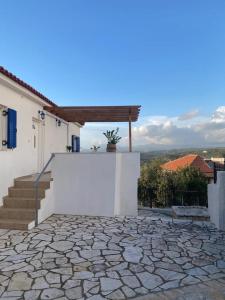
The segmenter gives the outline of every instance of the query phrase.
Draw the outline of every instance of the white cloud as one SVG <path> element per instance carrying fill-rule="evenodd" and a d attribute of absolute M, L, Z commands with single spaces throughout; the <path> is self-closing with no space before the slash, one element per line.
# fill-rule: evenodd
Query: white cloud
<path fill-rule="evenodd" d="M 139 127 L 135 127 L 134 134 L 135 144 L 140 144 L 142 145 L 149 144 L 149 146 L 154 145 L 159 145 L 179 147 L 192 146 L 205 146 L 214 145 L 216 146 L 224 144 L 225 146 L 225 106 L 220 106 L 222 107 L 218 107 L 211 117 L 205 118 L 200 116 L 193 122 L 190 120 L 197 117 L 198 111 L 196 110 L 188 113 L 181 116 L 171 118 L 163 116 L 161 117 L 157 116 L 157 122 L 155 122 L 155 118 L 156 117 L 152 116 L 153 122 L 150 121 L 151 117 L 146 118 L 148 119 L 147 124 L 143 124 Z M 188 117 L 190 121 L 187 123 Z M 187 122 L 182 122 L 185 120 Z"/>
<path fill-rule="evenodd" d="M 163 124 L 153 125 L 147 125 L 145 128 L 146 135 L 142 136 L 143 139 L 140 139 L 139 133 L 139 129 L 137 127 L 134 135 L 134 139 L 138 142 L 136 143 L 145 144 L 148 140 L 148 142 L 153 144 L 156 145 L 175 145 L 179 146 L 186 145 L 188 141 L 191 141 L 191 144 L 198 144 L 199 142 L 203 142 L 201 135 L 197 132 L 194 131 L 193 128 L 185 127 L 180 127 L 176 124 L 172 122 L 167 121 L 167 122 Z"/>
<path fill-rule="evenodd" d="M 225 106 L 220 106 L 220 108 L 219 106 L 213 114 L 212 117 L 212 122 L 220 123 L 223 122 L 221 123 L 225 122 Z"/>

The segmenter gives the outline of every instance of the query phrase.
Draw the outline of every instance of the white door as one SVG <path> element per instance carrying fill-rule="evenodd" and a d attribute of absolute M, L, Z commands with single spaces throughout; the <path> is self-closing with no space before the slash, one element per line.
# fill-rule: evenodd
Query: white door
<path fill-rule="evenodd" d="M 42 170 L 43 166 L 43 127 L 42 122 L 36 119 L 33 119 L 33 156 L 36 162 L 36 168 L 35 172 L 39 172 Z"/>

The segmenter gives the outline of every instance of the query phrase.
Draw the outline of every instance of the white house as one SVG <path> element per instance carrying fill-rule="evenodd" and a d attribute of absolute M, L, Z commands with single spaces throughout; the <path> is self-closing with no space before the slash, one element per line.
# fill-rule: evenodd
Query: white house
<path fill-rule="evenodd" d="M 8 187 L 13 185 L 13 181 L 15 178 L 39 172 L 49 158 L 52 152 L 66 152 L 66 146 L 71 146 L 72 141 L 72 137 L 79 137 L 81 124 L 75 123 L 69 123 L 53 114 L 43 111 L 43 106 L 55 106 L 55 104 L 44 96 L 0 66 L 0 204 L 1 206 L 3 196 L 8 195 Z"/>
<path fill-rule="evenodd" d="M 53 213 L 66 213 L 110 215 L 121 214 L 135 214 L 137 209 L 137 198 L 136 191 L 139 172 L 139 155 L 134 153 L 121 154 L 115 153 L 108 156 L 93 154 L 86 156 L 75 156 L 74 152 L 80 152 L 80 129 L 85 122 L 129 121 L 130 152 L 131 150 L 131 122 L 137 119 L 140 106 L 112 107 L 60 107 L 30 86 L 0 66 L 0 207 L 0 228 L 13 228 L 24 229 L 32 227 L 30 223 L 37 215 L 37 209 L 40 207 L 39 222 Z M 34 177 L 28 175 L 40 173 L 52 154 L 57 153 L 50 169 L 52 171 L 53 183 L 46 177 L 40 181 L 38 200 L 35 198 Z M 99 193 L 100 187 L 105 184 L 112 192 L 109 198 L 106 190 Z M 107 172 L 107 162 L 111 167 L 112 173 Z M 90 197 L 92 198 L 92 210 L 88 204 Z M 67 147 L 72 146 L 72 153 L 68 153 Z M 126 169 L 130 173 L 134 177 L 126 175 Z M 134 166 L 131 162 L 130 158 L 134 158 Z M 112 209 L 105 209 L 109 204 Z M 121 186 L 119 181 L 124 182 Z M 81 203 L 85 203 L 83 208 Z M 102 176 L 105 172 L 106 177 Z M 45 199 L 44 203 L 41 199 Z"/>

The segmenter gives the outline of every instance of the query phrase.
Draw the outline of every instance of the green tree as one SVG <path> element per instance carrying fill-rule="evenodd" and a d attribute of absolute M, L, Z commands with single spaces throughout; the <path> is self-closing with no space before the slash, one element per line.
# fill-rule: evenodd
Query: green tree
<path fill-rule="evenodd" d="M 172 172 L 162 171 L 161 173 L 160 171 L 160 176 L 158 176 L 157 181 L 157 189 L 156 193 L 157 197 L 156 204 L 157 207 L 169 207 L 173 205 L 175 195 L 177 187 L 177 174 L 176 172 Z"/>
<path fill-rule="evenodd" d="M 162 170 L 160 166 L 162 165 L 163 161 L 158 159 L 156 160 L 152 160 L 142 164 L 141 169 L 141 175 L 139 180 L 138 193 L 139 202 L 142 206 L 169 207 L 173 205 L 207 205 L 207 178 L 198 169 L 193 167 L 189 167 L 183 168 L 175 172 L 171 172 Z"/>
<path fill-rule="evenodd" d="M 156 195 L 157 191 L 158 179 L 162 171 L 160 165 L 164 162 L 161 160 L 155 159 L 142 164 L 141 169 L 141 173 L 138 185 L 138 195 L 139 203 L 143 206 L 148 206 L 152 207 L 155 201 L 156 203 L 157 197 Z"/>
<path fill-rule="evenodd" d="M 187 167 L 177 171 L 177 196 L 178 194 L 178 197 L 180 192 L 180 197 L 184 205 L 198 204 L 203 205 L 207 205 L 207 179 L 205 175 L 198 169 L 194 167 Z"/>

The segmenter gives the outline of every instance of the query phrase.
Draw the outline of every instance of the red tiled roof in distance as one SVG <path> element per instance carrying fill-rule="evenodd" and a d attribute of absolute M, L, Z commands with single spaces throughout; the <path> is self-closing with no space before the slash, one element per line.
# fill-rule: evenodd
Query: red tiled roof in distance
<path fill-rule="evenodd" d="M 26 83 L 17 77 L 13 74 L 6 70 L 4 67 L 0 66 L 0 73 L 12 80 L 16 83 L 18 84 L 29 91 L 33 94 L 37 96 L 43 100 L 47 103 L 54 107 L 57 106 L 57 105 L 42 94 L 36 90 L 31 86 Z"/>
<path fill-rule="evenodd" d="M 162 165 L 161 166 L 162 169 L 170 171 L 176 171 L 179 169 L 181 169 L 189 166 L 198 168 L 203 174 L 209 177 L 213 177 L 213 169 L 209 167 L 202 157 L 198 155 L 192 154 L 190 154 L 177 159 L 166 163 Z"/>

